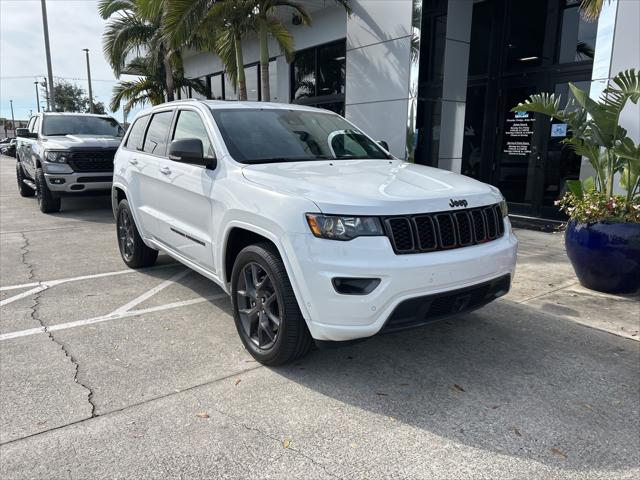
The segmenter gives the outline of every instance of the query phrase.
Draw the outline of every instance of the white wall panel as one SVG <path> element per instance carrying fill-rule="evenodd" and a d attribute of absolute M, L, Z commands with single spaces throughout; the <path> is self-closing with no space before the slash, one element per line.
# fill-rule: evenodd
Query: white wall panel
<path fill-rule="evenodd" d="M 412 0 L 389 0 L 385 1 L 375 0 L 352 0 L 352 16 L 348 20 L 347 43 L 347 49 L 355 48 L 395 39 L 411 35 Z"/>

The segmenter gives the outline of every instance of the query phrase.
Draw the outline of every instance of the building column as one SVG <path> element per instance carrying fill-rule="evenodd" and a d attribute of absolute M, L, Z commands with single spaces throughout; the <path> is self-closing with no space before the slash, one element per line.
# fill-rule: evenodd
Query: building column
<path fill-rule="evenodd" d="M 354 0 L 351 2 L 353 13 L 347 20 L 346 84 L 345 103 L 346 117 L 375 139 L 387 141 L 393 154 L 400 158 L 407 158 L 407 123 L 410 98 L 412 15 L 413 0 L 376 1 L 364 0 Z"/>
<path fill-rule="evenodd" d="M 448 7 L 444 60 L 444 72 L 438 167 L 459 173 L 461 172 L 466 104 L 466 96 L 473 6 L 474 2 L 466 0 L 448 0 Z"/>

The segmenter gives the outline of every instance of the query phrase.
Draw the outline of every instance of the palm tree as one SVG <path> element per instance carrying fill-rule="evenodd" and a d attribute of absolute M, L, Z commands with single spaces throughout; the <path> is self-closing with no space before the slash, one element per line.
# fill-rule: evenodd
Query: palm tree
<path fill-rule="evenodd" d="M 163 72 L 156 67 L 151 59 L 147 57 L 137 57 L 126 64 L 126 71 L 134 71 L 141 75 L 137 80 L 129 81 L 121 81 L 114 87 L 110 105 L 111 111 L 117 111 L 124 101 L 124 110 L 129 111 L 134 107 L 146 104 L 156 105 L 165 102 L 166 86 L 166 78 Z M 181 68 L 173 69 L 172 84 L 177 88 L 190 87 L 198 93 L 205 94 L 206 86 L 199 80 L 185 78 Z"/>
<path fill-rule="evenodd" d="M 593 21 L 597 20 L 603 8 L 605 0 L 582 0 L 580 6 L 581 13 L 584 19 L 588 21 Z M 607 0 L 608 4 L 612 0 Z"/>
<path fill-rule="evenodd" d="M 165 93 L 168 102 L 173 100 L 175 87 L 174 80 L 174 64 L 179 61 L 179 49 L 172 49 L 165 40 L 164 31 L 164 17 L 166 4 L 166 0 L 100 0 L 98 4 L 98 11 L 102 18 L 108 21 L 103 37 L 103 48 L 105 55 L 116 75 L 120 75 L 127 64 L 127 59 L 134 55 L 138 56 L 145 55 L 149 57 L 151 66 L 162 73 Z"/>

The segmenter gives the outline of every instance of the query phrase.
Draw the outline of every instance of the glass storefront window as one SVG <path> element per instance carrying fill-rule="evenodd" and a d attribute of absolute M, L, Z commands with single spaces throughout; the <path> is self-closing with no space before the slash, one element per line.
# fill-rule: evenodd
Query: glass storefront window
<path fill-rule="evenodd" d="M 236 86 L 234 82 L 232 82 L 229 75 L 225 73 L 223 76 L 224 80 L 224 94 L 225 92 L 224 99 L 227 100 L 236 100 L 238 99 Z"/>
<path fill-rule="evenodd" d="M 462 169 L 460 173 L 477 179 L 481 179 L 482 143 L 482 137 L 484 121 L 485 108 L 486 86 L 482 85 L 468 88 L 467 92 L 462 157 Z"/>
<path fill-rule="evenodd" d="M 292 66 L 293 70 L 293 81 L 292 90 L 294 99 L 316 96 L 315 52 L 316 50 L 313 49 L 302 52 L 298 52 Z"/>
<path fill-rule="evenodd" d="M 545 26 L 547 15 L 547 8 L 541 8 L 540 1 L 532 1 L 510 0 L 509 7 L 509 31 L 506 44 L 507 52 L 507 67 L 517 69 L 540 65 L 542 63 L 545 35 Z"/>
<path fill-rule="evenodd" d="M 470 76 L 486 74 L 488 72 L 489 56 L 491 48 L 491 43 L 492 17 L 493 9 L 490 1 L 485 0 L 474 3 L 472 17 L 472 24 L 470 50 L 469 65 L 468 73 Z"/>
<path fill-rule="evenodd" d="M 318 49 L 318 65 L 317 80 L 318 86 L 317 95 L 321 95 L 344 94 L 345 68 L 345 63 L 346 55 L 344 45 L 340 44 L 332 44 Z"/>
<path fill-rule="evenodd" d="M 222 77 L 222 73 L 217 73 L 219 74 L 214 74 L 211 78 L 211 98 L 217 100 L 223 99 L 223 90 Z"/>
<path fill-rule="evenodd" d="M 585 22 L 580 15 L 579 6 L 579 2 L 575 0 L 567 0 L 566 7 L 563 11 L 560 38 L 560 49 L 558 63 L 567 63 L 593 60 L 597 33 L 597 22 Z"/>
<path fill-rule="evenodd" d="M 251 66 L 245 66 L 245 74 L 247 94 L 247 100 L 252 101 L 258 101 L 260 96 L 259 91 L 259 83 L 258 79 L 259 73 L 259 66 L 256 64 Z"/>

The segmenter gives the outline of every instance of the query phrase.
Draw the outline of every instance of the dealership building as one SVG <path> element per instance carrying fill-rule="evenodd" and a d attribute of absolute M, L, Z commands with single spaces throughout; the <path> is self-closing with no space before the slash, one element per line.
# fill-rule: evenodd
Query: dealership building
<path fill-rule="evenodd" d="M 511 108 L 535 92 L 556 92 L 566 104 L 570 81 L 598 98 L 609 78 L 626 69 L 640 68 L 640 0 L 606 0 L 599 21 L 588 23 L 580 17 L 579 0 L 351 0 L 351 16 L 332 0 L 301 0 L 313 18 L 313 26 L 304 26 L 291 9 L 279 14 L 295 38 L 296 58 L 289 64 L 276 45 L 271 43 L 270 86 L 272 101 L 316 106 L 340 113 L 375 138 L 386 141 L 396 157 L 465 174 L 499 187 L 508 201 L 512 213 L 524 218 L 561 219 L 554 202 L 564 192 L 566 180 L 591 176 L 587 162 L 560 143 L 567 134 L 566 126 L 536 115 L 511 113 Z M 206 82 L 208 98 L 232 100 L 238 99 L 219 59 L 209 52 L 184 52 L 185 75 Z M 249 100 L 260 100 L 258 38 L 247 38 L 243 46 Z M 640 105 L 629 105 L 620 121 L 635 141 L 640 141 Z M 180 95 L 198 97 L 197 93 L 184 91 Z"/>

